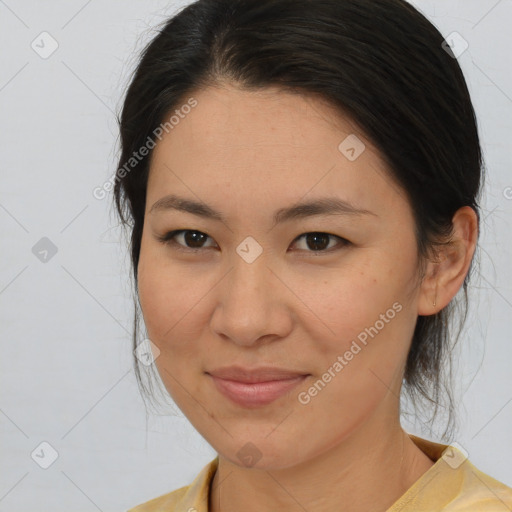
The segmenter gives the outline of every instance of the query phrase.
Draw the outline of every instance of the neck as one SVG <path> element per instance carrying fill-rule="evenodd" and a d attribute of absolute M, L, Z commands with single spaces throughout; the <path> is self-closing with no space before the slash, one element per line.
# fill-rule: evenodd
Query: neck
<path fill-rule="evenodd" d="M 390 426 L 388 417 L 387 422 L 369 421 L 330 450 L 300 464 L 286 469 L 270 470 L 239 467 L 220 455 L 218 468 L 212 482 L 209 508 L 210 512 L 233 512 L 241 510 L 248 512 L 262 512 L 279 510 L 296 511 L 312 510 L 327 512 L 385 511 L 419 478 L 434 464 L 412 441 L 402 429 L 398 419 Z"/>

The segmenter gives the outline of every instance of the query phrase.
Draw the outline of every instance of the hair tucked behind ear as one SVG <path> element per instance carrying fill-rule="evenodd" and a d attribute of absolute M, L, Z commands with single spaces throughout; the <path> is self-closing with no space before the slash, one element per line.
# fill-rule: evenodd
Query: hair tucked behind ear
<path fill-rule="evenodd" d="M 442 47 L 443 36 L 422 14 L 404 0 L 197 0 L 169 19 L 145 49 L 129 86 L 119 120 L 121 140 L 120 168 L 142 147 L 171 110 L 179 107 L 195 91 L 220 82 L 231 82 L 248 90 L 278 85 L 285 91 L 322 97 L 352 119 L 376 146 L 390 167 L 392 177 L 406 193 L 414 214 L 421 274 L 428 257 L 434 257 L 436 247 L 450 240 L 453 214 L 463 206 L 470 206 L 477 212 L 482 177 L 482 159 L 474 111 L 464 77 L 456 59 Z M 405 370 L 404 389 L 414 401 L 421 399 L 434 405 L 432 421 L 444 399 L 451 423 L 452 401 L 449 382 L 442 378 L 454 341 L 449 330 L 459 298 L 461 310 L 457 339 L 467 315 L 468 272 L 460 296 L 436 315 L 418 317 Z M 122 221 L 131 231 L 131 256 L 136 293 L 138 264 L 144 215 L 150 153 L 115 183 L 115 205 Z M 138 317 L 136 312 L 134 343 L 137 343 Z M 142 386 L 140 370 L 135 359 L 137 375 Z"/>

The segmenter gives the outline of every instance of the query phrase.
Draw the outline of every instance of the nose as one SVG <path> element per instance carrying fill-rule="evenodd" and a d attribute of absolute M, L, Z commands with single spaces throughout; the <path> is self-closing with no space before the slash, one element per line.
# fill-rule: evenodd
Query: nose
<path fill-rule="evenodd" d="M 258 344 L 270 342 L 287 336 L 293 328 L 293 320 L 291 312 L 292 300 L 285 287 L 264 259 L 260 258 L 254 262 L 248 263 L 240 258 L 228 274 L 217 287 L 217 295 L 216 306 L 211 319 L 211 328 L 219 336 L 241 346 L 251 346 Z"/>

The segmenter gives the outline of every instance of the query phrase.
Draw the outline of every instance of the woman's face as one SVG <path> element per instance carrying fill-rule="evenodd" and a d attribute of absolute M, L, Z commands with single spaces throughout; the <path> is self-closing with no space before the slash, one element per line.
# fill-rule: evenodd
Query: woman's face
<path fill-rule="evenodd" d="M 398 396 L 406 357 L 416 321 L 421 290 L 417 280 L 417 253 L 412 212 L 404 193 L 391 181 L 379 153 L 353 124 L 320 100 L 293 95 L 274 89 L 246 92 L 229 86 L 203 90 L 193 96 L 197 103 L 158 143 L 152 156 L 138 275 L 140 301 L 149 338 L 160 351 L 155 363 L 168 392 L 190 421 L 220 455 L 236 464 L 271 469 L 291 467 L 328 451 L 369 423 L 389 424 L 398 418 Z M 174 230 L 187 230 L 164 243 L 161 239 Z M 250 372 L 264 367 L 284 372 Z M 350 203 L 357 213 L 334 202 Z"/>

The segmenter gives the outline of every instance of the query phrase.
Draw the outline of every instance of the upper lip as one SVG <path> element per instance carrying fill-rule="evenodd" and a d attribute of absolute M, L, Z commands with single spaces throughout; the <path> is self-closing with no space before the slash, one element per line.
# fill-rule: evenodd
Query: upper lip
<path fill-rule="evenodd" d="M 245 368 L 238 366 L 232 366 L 230 367 L 225 367 L 206 372 L 212 376 L 223 379 L 246 383 L 255 383 L 282 380 L 287 380 L 307 375 L 309 374 L 294 370 L 272 367 Z"/>

